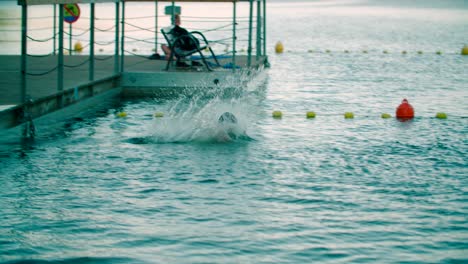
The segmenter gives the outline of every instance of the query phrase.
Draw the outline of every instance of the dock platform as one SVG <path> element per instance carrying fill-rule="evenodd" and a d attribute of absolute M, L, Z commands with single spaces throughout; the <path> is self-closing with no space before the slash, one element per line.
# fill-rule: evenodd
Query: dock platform
<path fill-rule="evenodd" d="M 0 60 L 0 116 L 0 129 L 7 129 L 25 122 L 29 119 L 33 119 L 97 96 L 102 96 L 107 93 L 114 97 L 156 96 L 175 95 L 187 89 L 203 86 L 207 89 L 221 85 L 225 87 L 230 85 L 238 87 L 246 84 L 249 80 L 242 77 L 246 75 L 251 76 L 255 70 L 263 67 L 266 61 L 266 57 L 252 57 L 251 65 L 247 67 L 247 56 L 236 56 L 236 69 L 232 70 L 232 62 L 230 58 L 219 59 L 221 67 L 217 67 L 210 71 L 204 66 L 185 68 L 177 68 L 173 66 L 166 70 L 167 61 L 163 59 L 159 60 L 154 60 L 141 56 L 124 56 L 124 71 L 116 72 L 115 61 L 112 56 L 95 56 L 93 80 L 90 80 L 89 65 L 89 56 L 83 55 L 64 56 L 64 65 L 77 67 L 64 67 L 63 80 L 63 91 L 58 91 L 58 74 L 56 70 L 46 73 L 57 64 L 57 59 L 54 55 L 43 58 L 27 58 L 26 96 L 28 103 L 22 105 L 21 88 L 21 55 L 1 55 Z"/>

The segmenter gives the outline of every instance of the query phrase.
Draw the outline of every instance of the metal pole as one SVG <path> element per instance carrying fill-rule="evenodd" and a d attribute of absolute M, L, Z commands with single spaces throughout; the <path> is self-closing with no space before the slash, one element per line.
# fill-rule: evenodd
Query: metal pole
<path fill-rule="evenodd" d="M 63 84 L 64 64 L 63 51 L 64 45 L 63 47 L 64 27 L 64 14 L 63 10 L 64 8 L 64 4 L 59 4 L 59 22 L 58 20 L 59 26 L 59 41 L 58 45 L 59 49 L 58 58 L 57 79 L 57 89 L 58 93 L 62 92 L 63 90 Z M 58 106 L 62 108 L 62 96 L 59 97 Z"/>
<path fill-rule="evenodd" d="M 122 17 L 121 21 L 122 25 L 121 44 L 121 67 L 120 69 L 122 73 L 124 70 L 124 42 L 125 24 L 125 1 L 122 1 Z"/>
<path fill-rule="evenodd" d="M 263 54 L 265 57 L 267 53 L 266 50 L 266 0 L 263 0 Z"/>
<path fill-rule="evenodd" d="M 94 32 L 95 26 L 95 4 L 91 2 L 90 7 L 90 52 L 89 59 L 90 57 L 89 64 L 89 80 L 92 81 L 94 80 L 94 58 L 95 54 L 94 49 L 94 40 L 95 30 Z"/>
<path fill-rule="evenodd" d="M 116 7 L 116 11 L 115 16 L 116 14 L 115 21 L 115 45 L 114 64 L 114 73 L 116 74 L 120 71 L 119 68 L 119 25 L 120 21 L 119 20 L 120 8 L 118 0 L 116 3 L 115 9 Z"/>
<path fill-rule="evenodd" d="M 258 64 L 259 57 L 261 56 L 261 16 L 261 4 L 260 0 L 256 0 L 257 2 L 257 21 L 256 25 L 257 29 L 256 38 L 256 60 Z"/>
<path fill-rule="evenodd" d="M 155 53 L 157 53 L 158 49 L 158 0 L 156 0 L 155 3 Z"/>
<path fill-rule="evenodd" d="M 232 67 L 233 71 L 235 71 L 236 65 L 236 42 L 237 38 L 236 31 L 236 23 L 237 25 L 236 18 L 237 14 L 236 13 L 236 1 L 233 1 L 233 40 L 232 47 Z"/>
<path fill-rule="evenodd" d="M 28 17 L 27 7 L 26 3 L 23 3 L 22 8 L 22 13 L 21 40 L 21 102 L 24 104 L 26 101 L 26 89 L 27 81 L 26 83 L 27 52 L 27 15 Z"/>
<path fill-rule="evenodd" d="M 176 2 L 172 1 L 172 8 L 171 13 L 172 11 L 172 15 L 171 22 L 172 20 L 172 25 L 175 25 L 175 3 Z"/>
<path fill-rule="evenodd" d="M 249 3 L 250 10 L 249 13 L 249 27 L 248 46 L 248 55 L 247 66 L 250 67 L 251 65 L 251 61 L 252 43 L 252 35 L 253 11 L 253 0 L 250 0 Z"/>
<path fill-rule="evenodd" d="M 56 6 L 58 5 L 54 4 L 53 7 L 54 7 L 53 24 L 53 54 L 56 55 L 56 23 L 57 17 L 56 19 L 57 13 Z"/>
<path fill-rule="evenodd" d="M 69 56 L 73 55 L 72 54 L 72 25 L 73 24 L 69 23 Z"/>

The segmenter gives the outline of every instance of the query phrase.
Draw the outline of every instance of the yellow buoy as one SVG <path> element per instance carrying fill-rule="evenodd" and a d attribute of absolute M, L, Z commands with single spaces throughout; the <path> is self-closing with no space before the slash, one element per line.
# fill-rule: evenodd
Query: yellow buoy
<path fill-rule="evenodd" d="M 344 116 L 346 119 L 350 119 L 354 118 L 354 114 L 351 112 L 345 112 Z"/>
<path fill-rule="evenodd" d="M 465 45 L 462 49 L 461 51 L 461 55 L 468 55 L 468 45 Z"/>
<path fill-rule="evenodd" d="M 391 118 L 391 115 L 387 113 L 382 113 L 381 118 L 386 119 Z"/>
<path fill-rule="evenodd" d="M 282 43 L 280 42 L 282 41 L 278 41 L 276 44 L 275 48 L 275 52 L 278 53 L 283 53 L 284 49 L 284 47 Z"/>
<path fill-rule="evenodd" d="M 156 112 L 155 114 L 154 112 L 154 117 L 159 118 L 163 117 L 164 115 L 164 113 L 162 112 Z"/>
<path fill-rule="evenodd" d="M 116 116 L 122 118 L 123 118 L 127 116 L 127 113 L 125 112 L 120 112 L 116 113 Z"/>
<path fill-rule="evenodd" d="M 316 117 L 316 113 L 312 111 L 308 111 L 306 114 L 306 117 L 309 118 L 315 118 Z"/>
<path fill-rule="evenodd" d="M 447 114 L 442 112 L 438 112 L 436 115 L 436 118 L 441 119 L 447 119 Z"/>
<path fill-rule="evenodd" d="M 272 117 L 275 118 L 279 118 L 277 119 L 282 118 L 282 112 L 280 111 L 276 111 L 278 110 L 272 112 Z"/>
<path fill-rule="evenodd" d="M 80 43 L 79 41 L 75 43 L 74 47 L 74 51 L 78 52 L 82 52 L 83 51 L 83 47 L 81 43 L 81 41 Z"/>

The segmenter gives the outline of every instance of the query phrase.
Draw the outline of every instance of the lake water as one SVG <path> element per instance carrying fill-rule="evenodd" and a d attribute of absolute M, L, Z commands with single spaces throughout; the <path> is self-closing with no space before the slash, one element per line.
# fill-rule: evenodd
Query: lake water
<path fill-rule="evenodd" d="M 271 68 L 265 71 L 266 82 L 254 84 L 228 96 L 221 91 L 211 96 L 200 95 L 161 99 L 118 102 L 110 108 L 72 121 L 53 131 L 39 130 L 40 136 L 33 142 L 6 144 L 0 150 L 0 263 L 468 263 L 468 160 L 468 56 L 460 56 L 460 50 L 468 41 L 468 3 L 461 1 L 376 1 L 271 1 L 268 6 L 268 49 Z M 220 140 L 217 118 L 227 110 L 238 117 L 238 139 L 227 142 Z M 416 117 L 408 122 L 380 118 L 381 113 L 393 113 L 404 97 L 415 107 Z M 285 47 L 284 54 L 274 54 L 274 45 L 281 40 Z M 182 6 L 190 13 L 202 12 L 197 5 Z M 219 13 L 230 14 L 230 5 L 219 5 Z M 272 119 L 273 110 L 283 111 L 283 119 Z M 443 120 L 434 118 L 436 112 L 445 112 L 449 117 Z M 305 119 L 306 111 L 316 111 L 316 119 Z M 354 112 L 355 119 L 344 119 L 343 112 Z M 127 118 L 115 118 L 117 111 L 126 111 Z M 163 118 L 154 117 L 155 112 L 165 113 Z"/>

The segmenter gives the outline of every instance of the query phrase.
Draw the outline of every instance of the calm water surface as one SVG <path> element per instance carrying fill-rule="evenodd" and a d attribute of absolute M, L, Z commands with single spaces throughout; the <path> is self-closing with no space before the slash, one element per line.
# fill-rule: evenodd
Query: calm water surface
<path fill-rule="evenodd" d="M 199 95 L 167 99 L 122 102 L 109 109 L 68 122 L 56 131 L 39 130 L 42 136 L 33 142 L 7 144 L 0 150 L 0 263 L 319 263 L 466 263 L 468 247 L 468 161 L 468 57 L 458 55 L 468 35 L 468 7 L 464 1 L 417 1 L 412 5 L 398 1 L 329 1 L 288 3 L 272 2 L 269 6 L 268 31 L 271 68 L 266 71 L 266 82 L 247 87 L 227 96 L 220 91 L 213 96 Z M 230 142 L 219 142 L 217 119 L 224 111 L 234 112 L 239 120 L 239 129 L 249 135 Z M 403 98 L 407 98 L 416 109 L 416 118 L 408 122 L 379 118 L 385 112 L 392 114 Z M 279 56 L 271 51 L 280 39 L 287 51 Z M 283 110 L 283 119 L 271 119 L 272 110 Z M 445 120 L 434 119 L 435 112 L 446 112 L 449 117 Z M 355 119 L 345 120 L 342 114 L 347 111 L 355 112 Z M 315 111 L 318 118 L 306 120 L 305 111 Z M 115 111 L 127 111 L 128 118 L 115 118 Z M 152 117 L 155 112 L 164 112 L 164 118 Z"/>

